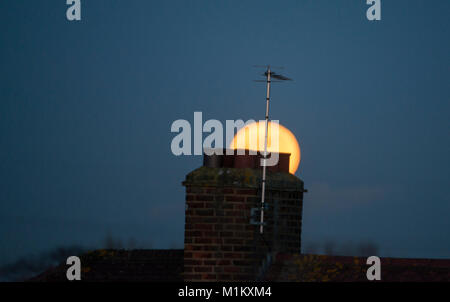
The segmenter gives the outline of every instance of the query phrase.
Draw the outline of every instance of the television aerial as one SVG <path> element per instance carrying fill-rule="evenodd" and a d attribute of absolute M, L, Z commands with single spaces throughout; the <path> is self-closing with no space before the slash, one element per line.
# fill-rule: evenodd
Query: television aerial
<path fill-rule="evenodd" d="M 263 160 L 262 190 L 261 198 L 260 217 L 260 233 L 263 234 L 264 220 L 265 193 L 266 175 L 267 148 L 268 134 L 269 113 L 270 95 L 270 88 L 272 82 L 277 82 L 292 81 L 292 79 L 278 73 L 272 71 L 271 67 L 270 65 L 264 66 L 258 65 L 253 66 L 259 68 L 263 67 L 267 69 L 262 75 L 267 78 L 264 80 L 255 80 L 255 82 L 266 82 L 266 89 L 267 87 L 266 96 L 266 102 L 265 127 L 264 147 Z M 283 69 L 283 67 L 272 67 L 272 68 L 279 69 Z"/>

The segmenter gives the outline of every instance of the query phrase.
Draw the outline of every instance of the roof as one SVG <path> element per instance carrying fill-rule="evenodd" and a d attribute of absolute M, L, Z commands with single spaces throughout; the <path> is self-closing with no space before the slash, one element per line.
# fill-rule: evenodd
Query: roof
<path fill-rule="evenodd" d="M 183 250 L 107 250 L 103 249 L 93 251 L 80 256 L 82 275 L 82 281 L 147 281 L 151 282 L 166 281 L 182 281 L 183 261 Z M 67 281 L 66 276 L 67 265 L 63 264 L 53 268 L 34 278 L 28 281 L 54 282 Z"/>
<path fill-rule="evenodd" d="M 364 281 L 368 281 L 366 277 L 366 272 L 369 267 L 366 263 L 367 258 L 342 256 L 306 255 L 278 254 L 264 277 L 266 281 L 302 282 L 329 281 L 345 282 Z M 417 259 L 395 258 L 380 258 L 381 266 L 381 281 L 394 282 L 431 282 L 450 281 L 450 259 Z"/>
<path fill-rule="evenodd" d="M 121 281 L 140 282 L 183 281 L 182 275 L 183 269 L 183 250 L 97 250 L 80 256 L 82 267 L 82 281 Z M 366 263 L 366 258 L 357 257 L 313 255 L 285 254 L 281 253 L 276 255 L 273 261 L 266 272 L 263 280 L 281 282 L 322 282 L 331 281 L 344 282 L 367 281 L 366 274 L 368 267 Z M 450 281 L 450 259 L 417 259 L 395 258 L 381 258 L 381 281 L 405 281 L 409 282 L 434 281 Z M 47 282 L 54 282 L 67 281 L 66 276 L 67 265 L 59 265 L 28 281 Z"/>

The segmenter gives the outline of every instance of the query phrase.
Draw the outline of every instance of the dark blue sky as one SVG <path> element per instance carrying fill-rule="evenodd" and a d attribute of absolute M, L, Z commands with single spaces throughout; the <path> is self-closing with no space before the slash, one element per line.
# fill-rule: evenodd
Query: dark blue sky
<path fill-rule="evenodd" d="M 202 111 L 204 119 L 264 119 L 265 87 L 251 81 L 259 76 L 252 64 L 269 64 L 286 66 L 284 73 L 296 81 L 274 87 L 271 115 L 295 134 L 302 148 L 302 162 L 296 175 L 303 179 L 308 190 L 304 202 L 303 243 L 333 241 L 337 243 L 369 241 L 379 246 L 381 255 L 405 257 L 450 257 L 450 191 L 449 186 L 450 38 L 450 1 L 382 1 L 382 21 L 367 21 L 365 1 L 260 1 L 152 1 L 108 0 L 82 1 L 82 21 L 67 22 L 65 0 L 44 1 L 2 0 L 0 6 L 0 264 L 27 255 L 66 245 L 100 246 L 108 233 L 126 243 L 131 237 L 143 245 L 157 248 L 182 247 L 184 226 L 184 189 L 180 184 L 188 172 L 201 165 L 201 157 L 175 157 L 170 152 L 171 124 L 176 119 L 193 120 L 193 111 Z"/>

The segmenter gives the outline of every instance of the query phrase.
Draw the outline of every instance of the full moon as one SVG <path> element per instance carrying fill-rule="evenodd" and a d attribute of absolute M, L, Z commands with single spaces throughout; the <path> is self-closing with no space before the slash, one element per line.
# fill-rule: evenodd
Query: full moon
<path fill-rule="evenodd" d="M 289 172 L 293 175 L 297 170 L 300 162 L 301 156 L 300 148 L 297 140 L 292 132 L 280 124 L 278 124 L 278 132 L 279 142 L 278 146 L 271 141 L 277 137 L 272 138 L 273 127 L 273 123 L 269 122 L 268 137 L 268 145 L 267 149 L 269 152 L 290 153 Z M 239 130 L 234 137 L 229 146 L 230 149 L 245 149 L 263 152 L 264 150 L 265 122 L 254 122 Z"/>

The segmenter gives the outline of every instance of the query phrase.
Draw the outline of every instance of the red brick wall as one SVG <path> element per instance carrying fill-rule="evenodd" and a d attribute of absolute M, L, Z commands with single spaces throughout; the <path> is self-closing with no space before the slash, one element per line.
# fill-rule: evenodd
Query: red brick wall
<path fill-rule="evenodd" d="M 186 281 L 223 281 L 256 280 L 263 260 L 269 251 L 277 251 L 299 253 L 300 249 L 302 202 L 303 191 L 268 190 L 267 199 L 268 208 L 265 214 L 266 224 L 263 238 L 259 233 L 259 226 L 250 224 L 250 209 L 260 205 L 260 190 L 253 188 L 242 188 L 238 183 L 236 187 L 228 186 L 208 186 L 204 184 L 186 183 L 186 204 L 184 259 L 184 277 Z"/>

